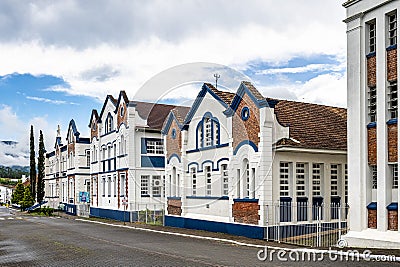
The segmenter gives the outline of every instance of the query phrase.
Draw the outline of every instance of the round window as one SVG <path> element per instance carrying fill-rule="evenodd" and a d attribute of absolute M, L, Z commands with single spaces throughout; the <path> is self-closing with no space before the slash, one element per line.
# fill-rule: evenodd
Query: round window
<path fill-rule="evenodd" d="M 244 107 L 241 112 L 241 116 L 242 120 L 244 120 L 245 121 L 249 119 L 250 115 L 250 111 L 248 107 Z"/>
<path fill-rule="evenodd" d="M 125 107 L 121 106 L 120 111 L 120 115 L 121 117 L 124 116 L 124 108 Z"/>
<path fill-rule="evenodd" d="M 176 129 L 172 129 L 171 135 L 173 139 L 176 139 Z"/>

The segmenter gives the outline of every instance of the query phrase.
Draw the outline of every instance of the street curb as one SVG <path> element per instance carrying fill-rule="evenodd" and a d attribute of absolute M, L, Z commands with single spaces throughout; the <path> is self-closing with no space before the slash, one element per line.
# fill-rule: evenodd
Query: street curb
<path fill-rule="evenodd" d="M 103 222 L 89 220 L 77 218 L 74 220 L 79 221 L 86 222 L 104 225 L 115 227 L 131 229 L 148 232 L 185 237 L 213 241 L 217 241 L 246 247 L 276 250 L 274 251 L 298 252 L 320 254 L 326 254 L 330 253 L 336 255 L 344 256 L 349 258 L 354 257 L 354 250 L 350 249 L 347 251 L 331 250 L 321 249 L 299 248 L 289 248 L 281 247 L 266 245 L 259 245 L 241 242 L 233 240 L 223 238 L 219 238 L 202 236 L 187 234 L 165 231 L 156 230 L 152 229 L 144 228 L 133 226 L 121 225 Z M 388 255 L 379 255 L 369 254 L 367 260 L 364 255 L 360 253 L 359 256 L 361 258 L 368 261 L 372 260 L 381 261 L 381 259 Z M 395 257 L 392 262 L 400 262 L 400 257 Z"/>

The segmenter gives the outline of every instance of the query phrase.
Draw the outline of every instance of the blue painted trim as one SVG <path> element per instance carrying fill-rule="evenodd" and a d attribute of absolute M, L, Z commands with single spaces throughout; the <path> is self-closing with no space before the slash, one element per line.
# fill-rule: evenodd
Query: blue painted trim
<path fill-rule="evenodd" d="M 146 198 L 151 196 L 148 194 L 142 194 L 141 197 L 146 197 Z"/>
<path fill-rule="evenodd" d="M 229 158 L 222 158 L 220 159 L 216 162 L 216 164 L 217 168 L 213 170 L 218 171 L 220 167 L 220 162 L 224 161 L 228 161 L 229 164 Z"/>
<path fill-rule="evenodd" d="M 267 99 L 268 105 L 270 108 L 275 108 L 276 104 L 280 103 L 279 102 L 279 100 L 273 99 L 269 99 L 268 101 Z"/>
<path fill-rule="evenodd" d="M 170 127 L 172 123 L 173 120 L 175 120 L 177 125 L 178 125 L 179 129 L 182 130 L 184 126 L 184 124 L 181 124 L 177 119 L 172 111 L 170 111 L 170 112 L 166 120 L 166 121 L 165 125 L 161 131 L 161 132 L 163 135 L 167 135 Z"/>
<path fill-rule="evenodd" d="M 206 148 L 208 147 L 204 147 L 205 134 L 204 131 L 204 120 L 208 117 L 211 121 L 211 142 L 212 144 L 216 143 L 216 145 L 220 145 L 220 124 L 218 118 L 213 116 L 211 112 L 206 112 L 203 116 L 200 122 L 197 124 L 196 129 L 196 149 L 201 149 Z M 218 127 L 218 138 L 219 139 L 215 140 L 214 131 L 215 133 L 214 128 L 215 126 Z M 198 140 L 199 136 L 199 131 L 203 132 L 202 133 L 202 140 Z M 213 146 L 208 146 L 211 147 Z"/>
<path fill-rule="evenodd" d="M 227 196 L 186 196 L 187 199 L 202 199 L 219 200 L 229 200 L 229 197 Z"/>
<path fill-rule="evenodd" d="M 106 100 L 105 100 L 101 111 L 99 116 L 99 120 L 102 116 L 104 111 L 107 104 L 107 101 L 110 100 L 111 100 L 111 102 L 114 106 L 116 109 L 116 103 L 113 101 L 111 99 L 112 96 L 111 95 L 107 95 Z"/>
<path fill-rule="evenodd" d="M 241 118 L 243 121 L 247 121 L 250 117 L 250 109 L 246 106 L 242 108 L 241 114 Z M 247 115 L 246 113 L 247 111 Z"/>
<path fill-rule="evenodd" d="M 208 150 L 212 149 L 225 147 L 229 145 L 229 143 L 225 143 L 221 144 L 213 146 L 205 147 L 196 149 L 188 150 L 186 151 L 187 155 L 188 153 L 192 153 L 201 151 Z"/>
<path fill-rule="evenodd" d="M 206 160 L 202 162 L 201 165 L 201 169 L 204 170 L 204 165 L 208 163 L 211 163 L 211 169 L 214 169 L 214 162 L 211 160 Z"/>
<path fill-rule="evenodd" d="M 145 167 L 160 168 L 165 168 L 165 160 L 164 156 L 141 156 L 141 167 Z"/>
<path fill-rule="evenodd" d="M 229 108 L 227 109 L 223 112 L 226 116 L 231 117 L 236 111 L 239 106 L 239 105 L 242 100 L 245 93 L 246 93 L 259 109 L 264 107 L 268 107 L 268 103 L 266 99 L 265 98 L 261 99 L 257 99 L 249 89 L 242 82 Z"/>
<path fill-rule="evenodd" d="M 198 173 L 199 169 L 199 164 L 196 162 L 190 162 L 188 165 L 187 173 L 189 173 L 190 167 L 192 165 L 196 165 L 196 170 Z"/>
<path fill-rule="evenodd" d="M 377 202 L 371 202 L 368 206 L 367 204 L 367 209 L 370 210 L 377 210 Z"/>
<path fill-rule="evenodd" d="M 101 135 L 100 136 L 100 137 L 104 137 L 111 134 L 116 132 L 115 128 L 114 130 L 111 131 L 105 134 Z"/>
<path fill-rule="evenodd" d="M 167 197 L 167 200 L 181 200 L 181 197 Z"/>
<path fill-rule="evenodd" d="M 174 129 L 176 128 L 172 129 L 171 135 L 172 139 L 176 139 L 177 135 L 176 129 Z"/>
<path fill-rule="evenodd" d="M 396 118 L 392 118 L 394 119 L 391 119 L 387 121 L 387 125 L 390 125 L 397 124 L 398 119 Z"/>
<path fill-rule="evenodd" d="M 174 153 L 168 158 L 167 162 L 169 165 L 169 161 L 170 162 L 172 158 L 177 158 L 179 162 L 180 163 L 181 163 L 181 159 L 180 159 L 179 155 L 178 155 L 175 153 Z"/>
<path fill-rule="evenodd" d="M 189 124 L 198 108 L 203 100 L 207 92 L 217 100 L 223 107 L 228 108 L 228 105 L 220 98 L 205 84 L 203 84 L 202 88 L 188 113 L 184 121 L 184 125 L 185 125 Z"/>
<path fill-rule="evenodd" d="M 372 52 L 366 55 L 367 60 L 368 59 L 373 57 L 376 56 L 376 52 Z"/>
<path fill-rule="evenodd" d="M 183 228 L 201 230 L 213 232 L 225 233 L 238 236 L 244 236 L 249 238 L 260 239 L 264 239 L 264 233 L 265 227 L 255 225 L 232 223 L 220 222 L 186 218 L 178 216 L 165 215 L 165 220 L 164 224 L 167 226 Z"/>
<path fill-rule="evenodd" d="M 376 122 L 371 122 L 367 125 L 367 129 L 374 128 L 376 128 L 376 124 L 377 126 Z"/>
<path fill-rule="evenodd" d="M 244 145 L 249 145 L 253 148 L 255 152 L 258 152 L 258 148 L 252 141 L 248 140 L 243 140 L 245 141 L 240 142 L 234 150 L 234 153 L 232 154 L 236 155 L 239 149 Z"/>
<path fill-rule="evenodd" d="M 393 44 L 395 45 L 388 46 L 386 49 L 386 51 L 394 50 L 397 49 L 397 44 Z"/>
<path fill-rule="evenodd" d="M 280 201 L 283 202 L 291 202 L 292 200 L 292 198 L 290 197 L 280 197 Z"/>
<path fill-rule="evenodd" d="M 245 202 L 258 203 L 259 199 L 242 198 L 241 198 L 237 198 L 232 200 L 235 202 Z"/>
<path fill-rule="evenodd" d="M 67 150 L 67 146 L 66 145 L 62 147 L 61 148 L 61 152 L 65 152 Z"/>
<path fill-rule="evenodd" d="M 130 220 L 130 211 L 113 210 L 109 209 L 105 209 L 90 207 L 90 217 L 106 218 L 121 221 L 129 222 Z M 138 215 L 137 212 L 133 212 L 134 221 L 136 215 L 136 220 Z"/>
<path fill-rule="evenodd" d="M 387 206 L 387 209 L 390 211 L 397 211 L 398 209 L 398 204 L 397 202 L 393 202 Z"/>

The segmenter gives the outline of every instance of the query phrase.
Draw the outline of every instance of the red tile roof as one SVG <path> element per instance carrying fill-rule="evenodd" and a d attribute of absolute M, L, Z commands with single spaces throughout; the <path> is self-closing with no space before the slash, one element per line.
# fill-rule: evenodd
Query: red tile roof
<path fill-rule="evenodd" d="M 289 126 L 289 133 L 290 139 L 282 139 L 277 142 L 277 145 L 303 148 L 318 149 L 341 150 L 347 150 L 347 113 L 346 109 L 342 108 L 306 103 L 283 100 L 277 100 L 279 101 L 276 105 L 274 111 L 280 124 L 285 126 Z"/>
<path fill-rule="evenodd" d="M 224 91 L 221 91 L 217 89 L 211 84 L 209 83 L 205 83 L 206 86 L 210 88 L 212 92 L 213 92 L 223 101 L 228 105 L 230 104 L 233 99 L 235 95 L 235 93 L 228 92 Z"/>
<path fill-rule="evenodd" d="M 132 102 L 136 104 L 136 109 L 141 117 L 144 119 L 147 119 L 147 124 L 149 128 L 157 130 L 161 130 L 164 122 L 170 111 L 176 107 L 176 106 L 173 105 L 161 104 L 150 103 L 146 102 L 134 101 Z"/>

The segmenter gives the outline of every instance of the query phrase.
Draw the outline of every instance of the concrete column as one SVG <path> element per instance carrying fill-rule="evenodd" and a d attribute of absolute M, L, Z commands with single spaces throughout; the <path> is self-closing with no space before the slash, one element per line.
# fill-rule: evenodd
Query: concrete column
<path fill-rule="evenodd" d="M 377 89 L 377 227 L 378 231 L 387 231 L 387 215 L 388 213 L 386 207 L 391 202 L 391 193 L 390 182 L 388 179 L 389 174 L 388 165 L 388 158 L 387 154 L 388 149 L 387 136 L 387 125 L 386 123 L 387 119 L 386 72 L 386 46 L 385 41 L 386 37 L 385 35 L 386 31 L 378 30 L 376 33 L 376 57 L 377 71 L 376 69 L 377 83 L 376 87 Z M 376 29 L 385 29 L 385 16 L 377 16 L 376 21 Z"/>
<path fill-rule="evenodd" d="M 347 92 L 348 112 L 348 159 L 349 191 L 353 193 L 349 195 L 349 205 L 350 207 L 349 220 L 350 231 L 361 231 L 367 228 L 367 204 L 366 175 L 367 165 L 366 142 L 366 126 L 366 91 L 365 78 L 366 70 L 365 63 L 365 36 L 362 18 L 360 17 L 347 23 L 347 73 L 348 77 L 347 82 L 348 94 Z"/>

